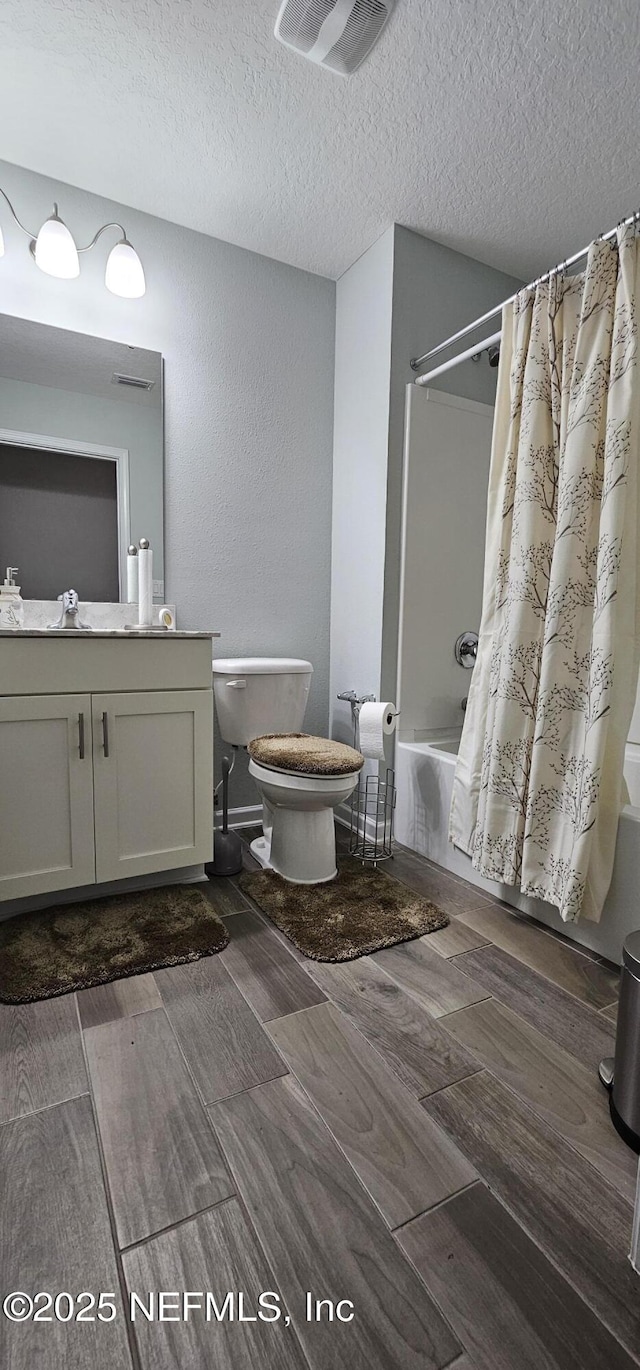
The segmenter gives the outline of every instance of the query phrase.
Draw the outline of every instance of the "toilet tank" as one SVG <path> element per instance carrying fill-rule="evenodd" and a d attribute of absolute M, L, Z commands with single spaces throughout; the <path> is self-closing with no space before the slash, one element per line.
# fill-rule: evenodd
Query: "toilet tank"
<path fill-rule="evenodd" d="M 213 682 L 218 722 L 223 740 L 233 745 L 244 746 L 258 736 L 301 731 L 313 670 L 311 663 L 300 659 L 251 657 L 247 658 L 213 660 Z"/>

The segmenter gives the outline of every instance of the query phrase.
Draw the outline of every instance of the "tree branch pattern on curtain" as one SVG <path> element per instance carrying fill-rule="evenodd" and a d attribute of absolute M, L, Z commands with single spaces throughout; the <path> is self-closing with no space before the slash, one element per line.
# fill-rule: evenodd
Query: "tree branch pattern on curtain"
<path fill-rule="evenodd" d="M 490 482 L 483 619 L 456 773 L 449 838 L 468 853 L 481 875 L 555 904 L 564 919 L 599 916 L 611 876 L 618 816 L 623 800 L 622 764 L 637 682 L 640 633 L 638 569 L 638 376 L 637 302 L 638 246 L 633 230 L 621 229 L 614 244 L 596 241 L 590 249 L 585 273 L 573 278 L 558 274 L 505 307 Z"/>

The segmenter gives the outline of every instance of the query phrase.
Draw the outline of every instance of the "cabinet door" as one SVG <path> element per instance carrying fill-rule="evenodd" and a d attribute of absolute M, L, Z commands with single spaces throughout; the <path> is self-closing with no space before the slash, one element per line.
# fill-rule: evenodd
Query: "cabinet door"
<path fill-rule="evenodd" d="M 96 879 L 100 882 L 197 864 L 211 860 L 213 841 L 213 691 L 203 690 L 175 691 L 92 695 L 96 842 Z"/>
<path fill-rule="evenodd" d="M 0 697 L 0 899 L 11 899 L 94 883 L 95 879 L 91 722 L 91 700 L 89 695 L 55 695 L 51 696 Z"/>

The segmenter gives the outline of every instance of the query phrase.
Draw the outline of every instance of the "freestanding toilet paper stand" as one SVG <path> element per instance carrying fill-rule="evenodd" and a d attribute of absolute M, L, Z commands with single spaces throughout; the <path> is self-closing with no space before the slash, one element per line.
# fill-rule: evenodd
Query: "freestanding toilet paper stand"
<path fill-rule="evenodd" d="M 351 799 L 350 853 L 359 860 L 374 865 L 393 856 L 393 823 L 396 800 L 395 773 L 392 768 L 387 768 L 384 779 L 378 775 L 368 775 L 359 781 Z"/>
<path fill-rule="evenodd" d="M 374 865 L 393 856 L 393 821 L 397 795 L 394 768 L 387 768 L 384 776 L 371 774 L 361 778 L 351 798 L 351 815 L 349 852 L 357 859 Z M 353 745 L 358 750 L 359 738 L 359 715 L 363 704 L 376 701 L 376 696 L 372 694 L 358 696 L 354 690 L 339 693 L 337 699 L 350 703 L 353 723 Z"/>

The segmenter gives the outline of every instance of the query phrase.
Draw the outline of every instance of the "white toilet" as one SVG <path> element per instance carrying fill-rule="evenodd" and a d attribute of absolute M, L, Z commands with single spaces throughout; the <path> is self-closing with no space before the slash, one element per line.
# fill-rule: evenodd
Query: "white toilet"
<path fill-rule="evenodd" d="M 313 668 L 309 661 L 285 658 L 238 658 L 213 661 L 214 691 L 219 725 L 223 739 L 234 746 L 247 746 L 252 754 L 248 770 L 257 783 L 263 806 L 263 834 L 250 845 L 260 864 L 273 869 L 294 883 L 311 884 L 332 880 L 337 872 L 333 810 L 353 793 L 364 758 L 357 751 L 326 739 L 310 738 L 300 732 L 308 698 Z"/>

